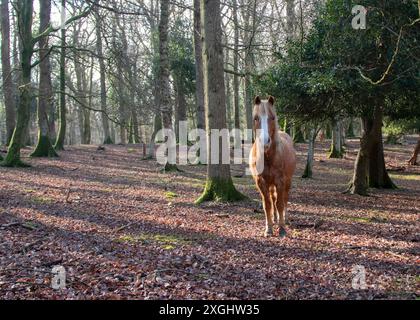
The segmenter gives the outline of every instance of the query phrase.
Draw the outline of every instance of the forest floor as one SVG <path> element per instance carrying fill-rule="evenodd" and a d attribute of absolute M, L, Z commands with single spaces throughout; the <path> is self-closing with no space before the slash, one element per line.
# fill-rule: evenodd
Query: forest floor
<path fill-rule="evenodd" d="M 306 145 L 298 145 L 299 163 L 291 195 L 289 236 L 284 239 L 262 237 L 265 221 L 258 194 L 250 177 L 233 178 L 239 190 L 249 196 L 251 200 L 233 204 L 210 203 L 200 206 L 193 204 L 202 191 L 206 170 L 204 166 L 182 167 L 184 173 L 162 174 L 155 161 L 141 161 L 141 148 L 137 146 L 107 146 L 104 152 L 93 146 L 69 147 L 58 160 L 25 158 L 33 167 L 26 169 L 0 169 L 0 299 L 305 299 L 418 299 L 420 292 L 419 261 L 420 167 L 407 167 L 406 163 L 414 147 L 415 139 L 409 139 L 410 145 L 385 146 L 387 162 L 392 168 L 405 167 L 390 175 L 400 188 L 396 190 L 373 190 L 370 197 L 353 196 L 342 193 L 350 179 L 356 154 L 357 140 L 350 141 L 345 160 L 330 160 L 326 158 L 327 142 L 317 144 L 314 180 L 300 179 L 306 159 Z M 67 271 L 66 289 L 56 290 L 51 288 L 52 266 L 62 265 Z M 365 268 L 367 288 L 354 289 L 352 283 L 358 265 Z M 233 166 L 233 176 L 245 167 Z"/>

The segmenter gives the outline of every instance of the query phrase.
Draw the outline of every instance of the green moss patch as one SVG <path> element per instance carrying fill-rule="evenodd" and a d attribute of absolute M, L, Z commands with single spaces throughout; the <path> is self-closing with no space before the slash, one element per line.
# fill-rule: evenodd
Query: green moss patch
<path fill-rule="evenodd" d="M 178 235 L 172 234 L 155 234 L 146 233 L 138 235 L 124 235 L 114 240 L 117 242 L 122 243 L 135 244 L 139 243 L 145 245 L 151 245 L 149 244 L 159 245 L 162 249 L 167 250 L 174 250 L 176 247 L 189 244 L 191 243 L 191 239 L 188 239 Z"/>

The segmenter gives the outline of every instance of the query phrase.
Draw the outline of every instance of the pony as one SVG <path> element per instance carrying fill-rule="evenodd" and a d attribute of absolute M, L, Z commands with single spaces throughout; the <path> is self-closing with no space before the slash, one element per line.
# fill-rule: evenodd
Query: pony
<path fill-rule="evenodd" d="M 282 238 L 286 236 L 287 208 L 293 175 L 296 169 L 296 154 L 291 137 L 286 133 L 279 131 L 278 119 L 274 109 L 275 99 L 271 95 L 267 100 L 263 100 L 258 96 L 254 99 L 253 120 L 253 128 L 255 140 L 250 153 L 250 169 L 257 187 L 261 195 L 266 219 L 265 237 L 270 237 L 274 235 L 273 228 L 274 224 L 278 224 L 279 230 L 279 237 Z"/>

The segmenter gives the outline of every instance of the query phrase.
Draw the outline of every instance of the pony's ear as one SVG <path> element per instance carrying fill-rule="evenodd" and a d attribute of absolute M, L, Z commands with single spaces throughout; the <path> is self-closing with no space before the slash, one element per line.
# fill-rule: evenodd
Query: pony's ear
<path fill-rule="evenodd" d="M 261 104 L 261 100 L 260 96 L 256 96 L 258 97 L 255 97 L 254 102 L 255 105 L 260 105 Z"/>
<path fill-rule="evenodd" d="M 272 96 L 270 96 L 268 100 L 270 104 L 274 106 L 275 102 L 275 98 Z"/>

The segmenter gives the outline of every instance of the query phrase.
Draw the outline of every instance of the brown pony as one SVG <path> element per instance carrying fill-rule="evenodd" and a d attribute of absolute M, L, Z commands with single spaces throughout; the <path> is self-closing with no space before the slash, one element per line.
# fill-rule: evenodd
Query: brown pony
<path fill-rule="evenodd" d="M 287 233 L 285 227 L 286 223 L 287 205 L 292 182 L 292 178 L 296 167 L 296 154 L 292 140 L 288 134 L 279 131 L 277 115 L 274 109 L 275 100 L 272 96 L 267 100 L 262 101 L 260 97 L 256 97 L 253 115 L 255 141 L 250 154 L 250 168 L 258 189 L 261 193 L 266 219 L 265 237 L 273 236 L 273 225 L 278 222 L 279 228 L 279 237 L 285 237 Z"/>

